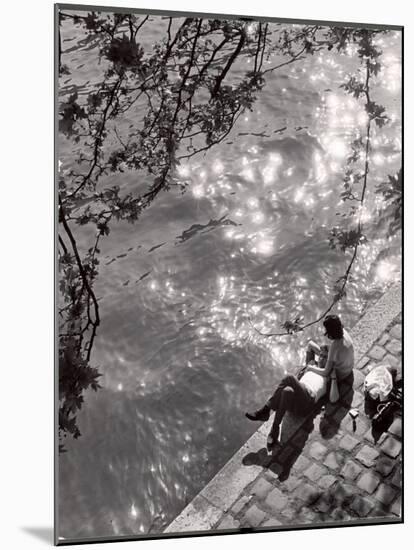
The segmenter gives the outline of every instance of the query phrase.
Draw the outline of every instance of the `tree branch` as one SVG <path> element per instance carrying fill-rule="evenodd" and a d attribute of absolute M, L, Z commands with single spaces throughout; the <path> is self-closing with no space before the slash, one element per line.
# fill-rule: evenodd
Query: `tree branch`
<path fill-rule="evenodd" d="M 217 94 L 220 88 L 221 84 L 225 78 L 227 74 L 241 50 L 245 42 L 245 35 L 242 31 L 239 42 L 236 48 L 229 59 L 224 69 L 216 79 L 216 83 L 211 93 L 211 97 L 214 98 Z"/>

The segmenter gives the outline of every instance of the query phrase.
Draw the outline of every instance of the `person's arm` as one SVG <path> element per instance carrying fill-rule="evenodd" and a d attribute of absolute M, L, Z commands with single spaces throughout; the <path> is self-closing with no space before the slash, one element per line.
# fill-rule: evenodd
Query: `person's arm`
<path fill-rule="evenodd" d="M 308 365 L 308 370 L 316 373 L 322 376 L 327 377 L 331 375 L 334 366 L 335 360 L 335 342 L 332 343 L 329 348 L 328 357 L 324 367 L 320 367 L 311 365 Z"/>

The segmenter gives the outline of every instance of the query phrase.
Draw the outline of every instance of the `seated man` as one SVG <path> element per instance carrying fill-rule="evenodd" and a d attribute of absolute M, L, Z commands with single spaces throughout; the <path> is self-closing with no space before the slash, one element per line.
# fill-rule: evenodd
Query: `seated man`
<path fill-rule="evenodd" d="M 319 359 L 317 367 L 310 367 L 306 369 L 300 380 L 295 375 L 288 375 L 283 378 L 272 396 L 261 409 L 253 413 L 246 412 L 246 418 L 255 421 L 265 421 L 269 419 L 271 411 L 275 410 L 275 416 L 271 432 L 268 438 L 268 447 L 278 440 L 280 428 L 280 424 L 287 410 L 295 413 L 305 414 L 311 411 L 322 396 L 327 392 L 328 378 L 324 373 L 324 369 L 328 355 L 328 350 L 326 345 L 320 349 Z M 307 353 L 307 362 L 311 358 Z"/>
<path fill-rule="evenodd" d="M 268 439 L 268 448 L 279 438 L 280 425 L 286 410 L 304 414 L 311 411 L 317 402 L 328 391 L 328 380 L 337 378 L 339 382 L 352 379 L 354 362 L 354 351 L 352 339 L 343 326 L 340 318 L 336 315 L 327 315 L 323 322 L 326 337 L 331 341 L 328 353 L 326 345 L 315 349 L 320 352 L 318 365 L 308 365 L 305 373 L 300 380 L 292 375 L 285 376 L 280 383 L 273 395 L 262 408 L 253 413 L 246 413 L 247 419 L 263 421 L 268 420 L 271 410 L 276 410 L 275 418 L 272 429 Z M 308 348 L 307 362 L 311 362 L 312 354 Z"/>

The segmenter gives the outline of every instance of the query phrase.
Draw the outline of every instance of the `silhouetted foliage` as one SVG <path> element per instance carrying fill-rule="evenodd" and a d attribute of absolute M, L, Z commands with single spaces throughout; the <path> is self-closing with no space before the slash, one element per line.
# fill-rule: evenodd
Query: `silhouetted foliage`
<path fill-rule="evenodd" d="M 388 176 L 388 181 L 385 182 L 377 187 L 376 193 L 382 195 L 386 202 L 386 209 L 385 213 L 386 219 L 390 220 L 389 222 L 388 235 L 391 236 L 401 230 L 402 216 L 402 204 L 403 180 L 402 169 L 400 169 L 396 175 Z"/>

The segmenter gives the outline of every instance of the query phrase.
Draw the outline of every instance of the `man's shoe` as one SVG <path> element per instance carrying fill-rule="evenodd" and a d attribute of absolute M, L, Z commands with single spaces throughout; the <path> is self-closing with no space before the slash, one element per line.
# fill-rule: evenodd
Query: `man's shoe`
<path fill-rule="evenodd" d="M 246 412 L 245 415 L 249 420 L 256 421 L 266 421 L 269 419 L 270 415 L 270 409 L 266 404 L 265 406 L 258 410 L 252 413 Z"/>

